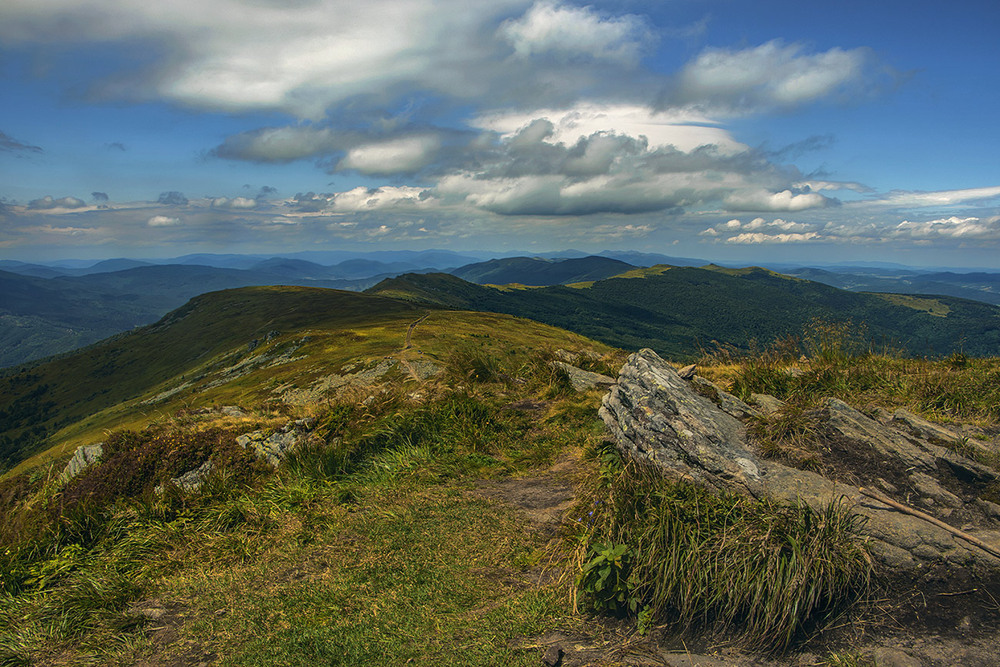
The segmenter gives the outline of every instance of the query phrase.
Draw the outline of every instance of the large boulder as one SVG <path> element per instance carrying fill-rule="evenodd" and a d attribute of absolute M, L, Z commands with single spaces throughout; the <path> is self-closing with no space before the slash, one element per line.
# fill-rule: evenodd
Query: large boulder
<path fill-rule="evenodd" d="M 998 483 L 998 472 L 938 444 L 949 441 L 946 430 L 907 414 L 880 422 L 835 399 L 825 399 L 817 413 L 817 447 L 830 464 L 817 471 L 801 470 L 759 454 L 748 440 L 744 419 L 761 413 L 698 376 L 687 382 L 650 349 L 632 355 L 619 374 L 618 382 L 605 396 L 600 413 L 619 449 L 630 458 L 651 463 L 669 478 L 689 481 L 715 490 L 806 503 L 819 510 L 833 502 L 846 501 L 867 519 L 864 529 L 876 557 L 891 567 L 914 568 L 934 563 L 1000 567 L 1000 558 L 931 522 L 899 510 L 862 493 L 860 487 L 869 486 L 898 501 L 911 503 L 929 515 L 990 544 L 1000 543 L 1000 508 L 980 498 L 983 490 Z M 771 410 L 782 409 L 779 404 L 757 399 Z"/>

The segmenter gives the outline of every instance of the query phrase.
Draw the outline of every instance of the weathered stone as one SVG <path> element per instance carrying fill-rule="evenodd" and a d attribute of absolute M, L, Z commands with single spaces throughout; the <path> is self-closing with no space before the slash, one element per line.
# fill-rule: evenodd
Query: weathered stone
<path fill-rule="evenodd" d="M 923 473 L 914 473 L 910 475 L 910 479 L 915 489 L 923 495 L 933 499 L 936 502 L 946 507 L 959 508 L 964 504 L 960 498 L 943 488 L 936 479 Z"/>
<path fill-rule="evenodd" d="M 67 481 L 74 478 L 88 466 L 99 463 L 102 459 L 103 455 L 103 443 L 97 443 L 93 445 L 85 445 L 78 447 L 75 451 L 73 456 L 62 473 L 62 478 Z"/>
<path fill-rule="evenodd" d="M 709 488 L 792 502 L 804 502 L 819 510 L 835 502 L 847 502 L 866 519 L 862 531 L 869 537 L 872 555 L 890 567 L 913 568 L 932 562 L 966 565 L 978 563 L 997 568 L 1000 560 L 936 525 L 867 497 L 858 488 L 759 457 L 747 445 L 744 424 L 732 416 L 737 399 L 698 378 L 689 384 L 651 350 L 643 350 L 632 356 L 620 372 L 618 382 L 605 397 L 600 413 L 620 450 L 627 456 L 654 464 L 668 478 L 690 481 Z M 964 474 L 977 484 L 997 473 L 925 440 L 906 435 L 873 420 L 837 399 L 826 399 L 820 412 L 822 433 L 852 451 L 877 453 L 875 459 L 890 462 L 893 470 L 908 470 L 913 484 L 934 499 L 941 519 L 963 502 L 937 482 L 934 475 Z M 719 405 L 729 405 L 727 411 L 692 389 L 711 390 Z M 871 475 L 867 484 L 878 485 L 877 469 L 859 471 Z"/>
<path fill-rule="evenodd" d="M 604 388 L 609 387 L 615 384 L 615 380 L 609 376 L 584 370 L 561 361 L 552 361 L 553 365 L 566 373 L 575 391 L 584 391 L 595 388 Z"/>
<path fill-rule="evenodd" d="M 205 481 L 214 469 L 214 465 L 211 460 L 207 460 L 199 467 L 170 480 L 170 483 L 187 492 L 196 492 L 201 488 Z"/>
<path fill-rule="evenodd" d="M 544 652 L 542 658 L 542 662 L 549 667 L 559 667 L 562 663 L 564 652 L 562 648 L 558 646 L 549 646 Z"/>
<path fill-rule="evenodd" d="M 934 470 L 936 457 L 945 451 L 939 447 L 931 445 L 921 446 L 897 431 L 885 428 L 877 422 L 838 399 L 828 398 L 823 401 L 827 425 L 846 439 L 866 444 L 883 455 L 900 459 L 906 467 L 928 472 Z"/>
<path fill-rule="evenodd" d="M 568 364 L 573 364 L 577 362 L 579 357 L 579 354 L 568 351 L 564 349 L 557 349 L 553 354 L 556 358 L 558 360 Z"/>
<path fill-rule="evenodd" d="M 600 414 L 614 436 L 619 448 L 627 455 L 655 463 L 667 475 L 677 479 L 690 480 L 717 490 L 737 490 L 757 496 L 761 489 L 760 466 L 756 456 L 748 449 L 742 424 L 696 392 L 667 364 L 651 350 L 645 349 L 632 355 L 620 373 L 618 382 L 604 398 Z"/>
<path fill-rule="evenodd" d="M 946 428 L 928 421 L 904 409 L 898 409 L 893 413 L 892 420 L 893 424 L 916 436 L 934 443 L 947 446 L 956 444 L 960 441 L 960 437 Z"/>
<path fill-rule="evenodd" d="M 224 415 L 234 417 L 241 417 L 246 416 L 242 409 L 237 406 L 222 406 L 219 411 Z"/>
<path fill-rule="evenodd" d="M 691 382 L 693 388 L 698 394 L 707 398 L 714 403 L 724 412 L 737 419 L 743 419 L 760 414 L 760 412 L 733 395 L 725 391 L 714 383 L 700 376 L 695 376 Z"/>
<path fill-rule="evenodd" d="M 872 658 L 879 667 L 923 667 L 924 663 L 919 659 L 900 649 L 885 647 L 879 647 L 873 651 Z"/>
<path fill-rule="evenodd" d="M 785 406 L 785 402 L 771 395 L 765 394 L 752 393 L 750 397 L 750 402 L 757 407 L 763 412 L 767 414 L 772 414 L 777 412 Z"/>
<path fill-rule="evenodd" d="M 697 369 L 696 363 L 680 368 L 677 372 L 680 377 L 685 380 L 690 380 L 695 377 Z"/>
<path fill-rule="evenodd" d="M 262 431 L 258 431 L 237 437 L 237 444 L 249 450 L 259 458 L 266 459 L 272 466 L 276 467 L 306 439 L 315 425 L 315 419 L 310 417 L 289 422 L 280 430 L 269 435 Z"/>

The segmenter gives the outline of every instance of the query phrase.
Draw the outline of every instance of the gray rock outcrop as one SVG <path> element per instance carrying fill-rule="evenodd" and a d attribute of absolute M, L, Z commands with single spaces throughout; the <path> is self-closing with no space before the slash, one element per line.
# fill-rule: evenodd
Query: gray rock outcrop
<path fill-rule="evenodd" d="M 191 493 L 199 491 L 214 469 L 214 465 L 211 460 L 207 460 L 202 465 L 179 476 L 170 480 L 168 484 L 175 486 L 186 492 Z M 155 493 L 160 494 L 164 492 L 164 485 L 159 485 L 153 489 Z"/>
<path fill-rule="evenodd" d="M 315 425 L 315 418 L 306 418 L 290 422 L 278 431 L 270 434 L 264 431 L 259 431 L 239 436 L 236 443 L 249 450 L 259 458 L 266 459 L 269 464 L 276 467 L 308 437 Z"/>
<path fill-rule="evenodd" d="M 77 448 L 61 475 L 63 481 L 68 481 L 74 478 L 87 467 L 100 462 L 103 456 L 103 442 L 91 445 L 84 445 Z"/>
<path fill-rule="evenodd" d="M 818 410 L 818 441 L 833 464 L 820 474 L 761 457 L 748 441 L 744 418 L 762 413 L 699 376 L 688 383 L 650 349 L 631 355 L 599 411 L 619 449 L 627 456 L 651 463 L 672 479 L 689 481 L 714 490 L 806 503 L 818 509 L 843 499 L 867 519 L 863 532 L 869 537 L 873 556 L 892 567 L 912 568 L 931 563 L 1000 566 L 1000 559 L 940 527 L 861 494 L 861 485 L 895 490 L 895 501 L 919 505 L 919 509 L 992 545 L 1000 542 L 1000 526 L 989 502 L 980 498 L 982 490 L 998 483 L 998 472 L 935 443 L 948 440 L 942 428 L 912 415 L 893 416 L 883 424 L 836 399 L 825 399 Z M 755 402 L 767 412 L 783 409 L 779 402 L 756 397 Z"/>
<path fill-rule="evenodd" d="M 595 388 L 606 388 L 615 384 L 615 379 L 605 375 L 585 370 L 562 361 L 552 361 L 553 365 L 566 373 L 575 391 L 584 391 Z"/>

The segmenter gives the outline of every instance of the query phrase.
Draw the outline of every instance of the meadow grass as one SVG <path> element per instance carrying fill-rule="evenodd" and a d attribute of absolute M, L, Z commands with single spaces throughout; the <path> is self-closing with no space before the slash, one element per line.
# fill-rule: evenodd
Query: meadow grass
<path fill-rule="evenodd" d="M 367 664 L 376 657 L 393 664 L 531 664 L 535 655 L 510 647 L 513 639 L 536 632 L 569 613 L 567 588 L 536 585 L 544 538 L 526 532 L 515 513 L 468 492 L 473 479 L 528 470 L 551 460 L 563 448 L 598 433 L 597 394 L 558 398 L 550 411 L 527 412 L 504 407 L 514 399 L 553 393 L 545 366 L 519 353 L 504 359 L 513 375 L 472 382 L 468 376 L 447 378 L 458 386 L 427 387 L 425 401 L 414 401 L 402 385 L 378 394 L 375 401 L 331 403 L 318 409 L 315 437 L 274 474 L 261 469 L 232 447 L 235 434 L 261 424 L 251 420 L 229 431 L 182 418 L 142 430 L 112 433 L 106 441 L 106 459 L 67 484 L 54 477 L 29 483 L 24 475 L 5 480 L 0 585 L 0 664 L 28 664 L 70 654 L 74 660 L 129 664 L 139 659 L 159 660 L 185 642 L 205 646 L 225 664 Z M 154 639 L 161 620 L 151 622 L 131 607 L 151 598 L 169 599 L 184 608 L 185 622 L 176 626 L 181 638 L 165 648 Z M 168 485 L 161 495 L 153 487 L 210 454 L 220 462 L 200 493 L 190 494 Z"/>
<path fill-rule="evenodd" d="M 891 409 L 905 408 L 939 421 L 959 421 L 990 425 L 1000 422 L 1000 358 L 972 358 L 957 352 L 943 358 L 911 357 L 889 347 L 876 349 L 865 343 L 863 331 L 846 323 L 828 323 L 816 321 L 804 336 L 786 338 L 765 349 L 756 349 L 746 353 L 728 350 L 707 355 L 700 362 L 713 379 L 727 385 L 732 393 L 747 401 L 753 393 L 768 394 L 805 408 L 816 404 L 824 397 L 835 397 L 860 406 L 878 406 Z"/>

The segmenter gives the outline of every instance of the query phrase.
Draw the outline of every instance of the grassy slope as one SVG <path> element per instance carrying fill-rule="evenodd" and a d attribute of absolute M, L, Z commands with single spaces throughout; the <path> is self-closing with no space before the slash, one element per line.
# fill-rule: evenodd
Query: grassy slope
<path fill-rule="evenodd" d="M 232 290 L 202 295 L 148 327 L 98 344 L 77 353 L 16 370 L 0 380 L 0 419 L 2 454 L 8 465 L 28 457 L 46 444 L 42 440 L 26 443 L 28 431 L 51 433 L 143 393 L 165 381 L 188 372 L 225 351 L 243 348 L 254 338 L 263 338 L 271 331 L 297 330 L 310 324 L 346 326 L 363 322 L 372 324 L 395 318 L 415 319 L 416 307 L 395 301 L 330 290 L 272 287 Z"/>
<path fill-rule="evenodd" d="M 217 478 L 202 496 L 145 494 L 81 515 L 60 516 L 43 549 L 14 559 L 17 594 L 0 598 L 0 662 L 31 657 L 43 663 L 99 661 L 106 664 L 189 664 L 203 661 L 237 665 L 386 664 L 537 665 L 538 649 L 517 649 L 518 639 L 587 622 L 568 605 L 572 546 L 590 555 L 597 539 L 624 539 L 614 532 L 637 524 L 628 512 L 653 491 L 679 509 L 704 507 L 731 527 L 732 507 L 717 512 L 683 488 L 621 487 L 605 453 L 584 465 L 590 480 L 627 503 L 602 502 L 616 513 L 607 533 L 573 532 L 566 541 L 545 544 L 547 536 L 531 529 L 509 507 L 486 500 L 474 490 L 482 477 L 522 474 L 584 444 L 595 449 L 604 431 L 596 414 L 601 392 L 573 395 L 554 378 L 541 378 L 548 363 L 529 363 L 535 351 L 562 348 L 608 353 L 601 345 L 551 327 L 502 315 L 432 310 L 414 331 L 412 349 L 401 349 L 408 324 L 428 311 L 407 304 L 361 296 L 290 290 L 238 290 L 209 297 L 161 323 L 152 354 L 164 351 L 186 361 L 184 376 L 143 383 L 143 397 L 195 379 L 195 384 L 154 406 L 167 420 L 149 433 L 171 435 L 180 423 L 178 408 L 235 402 L 264 414 L 277 389 L 295 384 L 306 389 L 325 374 L 384 359 L 435 360 L 449 369 L 443 378 L 419 382 L 402 373 L 385 377 L 388 393 L 378 400 L 320 401 L 304 408 L 319 412 L 324 449 L 306 452 L 274 476 L 248 480 Z M 160 418 L 128 400 L 62 432 L 97 436 L 105 425 L 128 418 L 135 427 Z M 469 348 L 498 366 L 489 383 L 455 370 L 454 359 Z M 346 444 L 363 453 L 346 468 L 330 468 L 329 453 Z M 636 533 L 633 560 L 666 561 Z M 543 566 L 570 574 L 561 585 L 538 583 Z M 763 573 L 754 554 L 781 552 L 754 544 L 748 555 L 761 575 L 784 570 L 768 565 Z M 273 330 L 283 333 L 248 352 L 245 341 Z M 231 372 L 252 358 L 281 365 L 243 365 L 245 375 Z M 685 565 L 675 582 L 685 585 L 692 579 Z M 747 587 L 740 581 L 726 592 L 737 596 Z M 214 347 L 202 340 L 210 333 L 222 338 Z M 780 645 L 788 636 L 769 628 Z M 743 621 L 743 604 L 730 608 Z M 702 516 L 688 526 L 705 529 Z"/>
<path fill-rule="evenodd" d="M 254 404 L 275 399 L 275 392 L 309 387 L 312 382 L 359 361 L 366 364 L 401 351 L 408 325 L 429 311 L 425 308 L 379 296 L 310 288 L 266 287 L 231 290 L 200 296 L 156 324 L 57 359 L 24 368 L 0 380 L 3 454 L 8 467 L 29 460 L 21 467 L 63 455 L 80 444 L 97 441 L 105 430 L 141 424 L 156 414 L 169 414 L 176 409 L 225 404 Z M 404 355 L 418 361 L 443 357 L 465 338 L 494 339 L 512 347 L 548 349 L 569 345 L 586 345 L 580 337 L 541 324 L 490 313 L 465 313 L 438 310 L 419 326 L 425 343 Z M 163 400 L 143 403 L 151 397 L 178 390 Z M 256 338 L 261 343 L 251 351 L 247 344 Z M 31 457 L 52 447 L 40 460 Z"/>
<path fill-rule="evenodd" d="M 1000 352 L 1000 310 L 996 306 L 948 297 L 900 300 L 882 295 L 847 292 L 814 282 L 786 277 L 763 269 L 671 268 L 656 267 L 623 276 L 575 286 L 502 291 L 468 284 L 446 275 L 404 276 L 384 282 L 368 291 L 451 307 L 471 308 L 516 314 L 554 325 L 627 349 L 651 347 L 661 354 L 678 359 L 696 357 L 714 342 L 745 349 L 755 344 L 766 345 L 777 339 L 800 334 L 812 320 L 849 321 L 877 345 L 899 346 L 914 354 L 946 354 L 958 348 L 971 355 L 992 355 Z"/>
<path fill-rule="evenodd" d="M 462 267 L 451 272 L 455 276 L 476 284 L 506 284 L 515 283 L 530 286 L 539 286 L 572 283 L 607 278 L 631 269 L 632 265 L 613 259 L 595 256 L 582 258 L 554 261 L 525 257 L 498 259 Z"/>
<path fill-rule="evenodd" d="M 305 452 L 278 474 L 246 479 L 219 475 L 200 496 L 150 494 L 153 479 L 140 479 L 144 493 L 64 512 L 73 494 L 53 489 L 58 468 L 8 478 L 0 493 L 20 493 L 18 484 L 40 485 L 38 500 L 26 502 L 21 542 L 0 506 L 0 533 L 15 536 L 0 548 L 0 663 L 30 660 L 121 664 L 214 661 L 243 665 L 370 664 L 374 658 L 387 664 L 534 665 L 537 652 L 513 648 L 512 640 L 536 633 L 570 613 L 566 586 L 536 585 L 543 564 L 564 559 L 546 548 L 547 535 L 528 530 L 517 513 L 472 492 L 474 479 L 529 470 L 568 448 L 579 448 L 600 438 L 599 392 L 572 396 L 544 360 L 544 352 L 562 348 L 608 354 L 608 347 L 552 327 L 504 315 L 424 309 L 378 297 L 300 289 L 246 289 L 204 296 L 150 329 L 34 369 L 67 396 L 110 359 L 116 364 L 99 383 L 105 389 L 138 374 L 119 394 L 144 397 L 195 380 L 192 386 L 150 407 L 126 400 L 67 426 L 53 438 L 62 444 L 106 438 L 105 427 L 154 425 L 137 436 L 179 447 L 216 421 L 231 432 L 281 424 L 302 411 L 319 415 L 323 450 Z M 276 405 L 276 390 L 308 389 L 316 378 L 387 359 L 438 363 L 446 375 L 418 382 L 398 367 L 365 393 L 314 397 L 310 404 Z M 195 413 L 185 408 L 236 402 L 252 413 L 245 421 Z M 487 386 L 453 360 L 486 361 L 497 372 Z M 508 404 L 526 398 L 551 402 L 548 408 L 509 409 Z M 283 332 L 248 353 L 246 342 L 274 330 Z M 139 609 L 157 609 L 157 620 L 147 624 L 129 605 L 138 600 Z M 408 349 L 402 349 L 409 324 L 424 315 Z M 333 456 L 342 439 L 355 456 Z M 46 507 L 60 510 L 55 521 Z"/>

